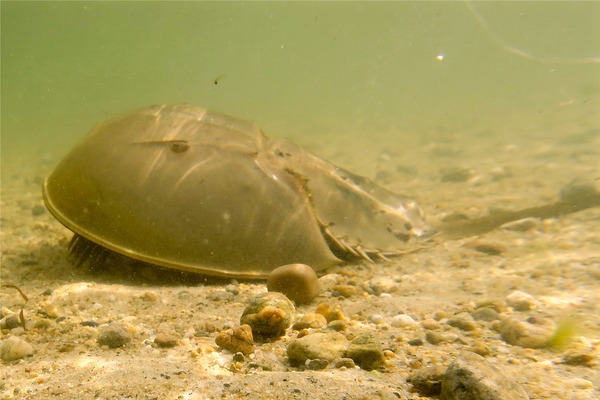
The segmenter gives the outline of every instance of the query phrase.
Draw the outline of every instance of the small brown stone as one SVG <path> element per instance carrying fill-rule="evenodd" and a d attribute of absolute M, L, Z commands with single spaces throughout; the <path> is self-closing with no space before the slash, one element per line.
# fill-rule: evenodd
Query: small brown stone
<path fill-rule="evenodd" d="M 323 328 L 328 325 L 326 319 L 323 315 L 316 313 L 309 313 L 300 317 L 294 324 L 292 328 L 295 330 L 301 330 L 310 328 L 317 329 Z"/>
<path fill-rule="evenodd" d="M 448 319 L 447 324 L 453 327 L 455 327 L 461 330 L 466 331 L 473 331 L 477 329 L 477 325 L 473 320 L 462 318 L 450 318 L 452 319 Z"/>
<path fill-rule="evenodd" d="M 267 281 L 267 287 L 270 292 L 279 292 L 284 294 L 291 300 L 298 304 L 310 302 L 320 294 L 320 285 L 314 269 L 307 265 L 303 264 L 290 264 L 273 269 L 269 275 Z"/>
<path fill-rule="evenodd" d="M 356 295 L 358 291 L 357 287 L 352 285 L 336 285 L 331 289 L 335 292 L 336 292 L 341 296 L 348 298 L 352 297 Z"/>
<path fill-rule="evenodd" d="M 177 337 L 171 334 L 165 333 L 157 333 L 155 340 L 154 338 L 154 342 L 158 347 L 165 348 L 170 348 L 176 346 L 178 340 Z"/>
<path fill-rule="evenodd" d="M 346 319 L 340 306 L 338 305 L 332 306 L 327 303 L 320 303 L 317 307 L 315 312 L 322 315 L 326 318 L 327 322 L 338 320 L 344 320 Z"/>
<path fill-rule="evenodd" d="M 98 343 L 101 345 L 105 345 L 111 348 L 118 348 L 123 346 L 127 343 L 131 341 L 131 335 L 125 326 L 118 323 L 113 323 L 101 329 L 98 336 Z"/>
<path fill-rule="evenodd" d="M 219 346 L 233 353 L 241 353 L 245 355 L 248 355 L 254 352 L 252 329 L 248 324 L 244 324 L 240 326 L 220 332 L 218 336 L 215 339 L 215 343 Z"/>
<path fill-rule="evenodd" d="M 465 246 L 473 249 L 479 252 L 484 253 L 490 255 L 499 255 L 508 251 L 508 248 L 504 245 L 500 243 L 493 242 L 473 241 L 466 244 Z"/>
<path fill-rule="evenodd" d="M 429 367 L 418 369 L 412 374 L 409 381 L 420 394 L 424 396 L 436 396 L 441 393 L 442 385 L 442 380 L 446 370 L 446 368 L 439 366 L 432 366 Z"/>
<path fill-rule="evenodd" d="M 240 321 L 241 325 L 246 324 L 250 325 L 254 334 L 261 335 L 267 337 L 281 336 L 291 325 L 295 310 L 294 306 L 288 298 L 281 293 L 275 292 L 269 292 L 260 294 L 251 299 L 249 304 L 244 311 Z"/>

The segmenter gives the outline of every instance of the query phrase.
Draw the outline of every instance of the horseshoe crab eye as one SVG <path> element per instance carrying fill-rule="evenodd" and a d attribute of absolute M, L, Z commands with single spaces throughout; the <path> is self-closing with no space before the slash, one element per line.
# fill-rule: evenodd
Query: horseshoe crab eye
<path fill-rule="evenodd" d="M 171 143 L 170 148 L 172 152 L 176 153 L 180 153 L 184 152 L 188 150 L 190 146 L 188 142 L 182 141 L 179 141 Z"/>

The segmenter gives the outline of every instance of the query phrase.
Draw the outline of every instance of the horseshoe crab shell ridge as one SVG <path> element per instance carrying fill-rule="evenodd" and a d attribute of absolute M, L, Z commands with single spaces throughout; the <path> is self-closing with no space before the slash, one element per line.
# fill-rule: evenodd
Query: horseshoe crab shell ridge
<path fill-rule="evenodd" d="M 417 239 L 429 236 L 431 230 L 424 222 L 420 210 L 414 201 L 386 190 L 368 179 L 353 174 L 321 159 L 287 141 L 267 138 L 254 123 L 186 105 L 163 105 L 138 110 L 98 125 L 75 147 L 67 154 L 45 181 L 43 191 L 46 206 L 55 217 L 75 234 L 105 248 L 137 260 L 171 268 L 213 275 L 247 278 L 263 278 L 277 266 L 293 263 L 305 263 L 318 270 L 339 263 L 341 259 L 355 257 L 367 259 L 378 256 L 384 257 L 402 253 Z"/>

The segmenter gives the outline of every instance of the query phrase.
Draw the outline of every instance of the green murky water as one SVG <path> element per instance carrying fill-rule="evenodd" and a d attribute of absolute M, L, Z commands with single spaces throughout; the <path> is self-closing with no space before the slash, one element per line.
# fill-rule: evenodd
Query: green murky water
<path fill-rule="evenodd" d="M 456 131 L 475 125 L 524 124 L 532 117 L 559 121 L 563 112 L 592 115 L 600 94 L 600 2 L 475 2 L 355 2 L 349 3 L 285 2 L 2 2 L 2 157 L 4 170 L 16 155 L 58 158 L 96 123 L 129 110 L 160 103 L 188 103 L 255 120 L 271 135 L 291 137 L 332 134 L 371 135 L 376 139 L 393 130 L 409 133 Z M 384 140 L 402 140 L 400 134 Z"/>

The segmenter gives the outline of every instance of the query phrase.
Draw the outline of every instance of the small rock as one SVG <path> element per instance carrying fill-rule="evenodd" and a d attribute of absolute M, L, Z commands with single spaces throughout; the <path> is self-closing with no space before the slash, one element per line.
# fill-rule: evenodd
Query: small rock
<path fill-rule="evenodd" d="M 408 344 L 412 346 L 421 346 L 425 343 L 424 342 L 422 339 L 418 338 L 417 339 L 413 339 L 408 341 Z"/>
<path fill-rule="evenodd" d="M 499 255 L 508 251 L 508 248 L 504 245 L 499 243 L 491 242 L 485 242 L 476 240 L 478 241 L 472 241 L 465 244 L 465 247 L 471 248 L 479 252 L 484 253 L 490 255 Z"/>
<path fill-rule="evenodd" d="M 345 298 L 350 298 L 356 295 L 358 291 L 357 287 L 356 286 L 348 285 L 336 285 L 332 287 L 333 293 L 337 293 L 340 296 L 347 297 Z"/>
<path fill-rule="evenodd" d="M 12 361 L 24 358 L 33 354 L 33 349 L 31 345 L 24 340 L 20 338 L 15 336 L 11 336 L 3 341 L 0 345 L 0 358 L 5 361 Z"/>
<path fill-rule="evenodd" d="M 295 310 L 294 306 L 290 300 L 284 295 L 278 292 L 261 293 L 250 300 L 250 304 L 246 307 L 240 320 L 240 325 L 249 324 L 253 333 L 267 337 L 277 337 L 282 335 L 291 325 Z"/>
<path fill-rule="evenodd" d="M 14 313 L 13 314 L 9 314 L 0 320 L 0 329 L 13 329 L 21 326 L 21 322 L 18 314 Z"/>
<path fill-rule="evenodd" d="M 297 304 L 308 303 L 318 296 L 321 290 L 318 278 L 313 268 L 304 264 L 290 264 L 273 269 L 269 275 L 267 281 L 267 287 L 270 292 L 278 292 L 282 293 Z"/>
<path fill-rule="evenodd" d="M 416 370 L 407 381 L 412 384 L 418 393 L 424 396 L 436 396 L 441 393 L 442 385 L 442 380 L 446 370 L 443 366 L 433 366 Z"/>
<path fill-rule="evenodd" d="M 504 311 L 506 307 L 505 304 L 504 300 L 500 298 L 487 298 L 489 299 L 484 299 L 477 302 L 476 305 L 476 309 L 483 308 L 490 308 L 500 313 Z"/>
<path fill-rule="evenodd" d="M 450 318 L 452 319 L 448 319 L 447 324 L 453 327 L 455 327 L 461 330 L 466 331 L 472 331 L 476 330 L 478 326 L 477 325 L 474 321 L 468 319 L 462 318 Z"/>
<path fill-rule="evenodd" d="M 440 328 L 440 326 L 438 322 L 432 319 L 428 319 L 421 321 L 421 325 L 424 329 L 431 330 L 439 330 Z"/>
<path fill-rule="evenodd" d="M 426 332 L 425 338 L 427 342 L 432 343 L 430 344 L 436 345 L 445 342 L 446 340 L 442 334 L 438 332 L 432 331 L 428 331 L 430 332 Z"/>
<path fill-rule="evenodd" d="M 327 303 L 322 303 L 317 306 L 315 312 L 322 315 L 326 318 L 328 323 L 332 321 L 340 320 L 344 320 L 346 319 L 342 310 L 339 305 L 332 306 Z"/>
<path fill-rule="evenodd" d="M 443 377 L 442 384 L 441 398 L 444 400 L 477 400 L 481 399 L 490 400 L 529 400 L 528 396 L 522 387 L 515 381 L 506 376 L 503 372 L 480 356 L 476 354 L 468 352 L 462 352 L 450 365 Z"/>
<path fill-rule="evenodd" d="M 493 354 L 491 348 L 484 343 L 480 342 L 476 342 L 471 346 L 470 351 L 471 351 L 484 357 L 489 356 Z"/>
<path fill-rule="evenodd" d="M 158 333 L 155 338 L 154 342 L 158 347 L 165 348 L 170 348 L 176 346 L 178 341 L 178 338 L 174 335 L 166 333 Z"/>
<path fill-rule="evenodd" d="M 532 309 L 535 303 L 534 297 L 527 293 L 522 291 L 516 290 L 509 294 L 506 298 L 507 304 L 513 308 L 518 311 L 526 311 Z"/>
<path fill-rule="evenodd" d="M 367 320 L 372 323 L 377 325 L 382 324 L 385 320 L 383 315 L 379 314 L 370 314 L 367 316 Z"/>
<path fill-rule="evenodd" d="M 549 319 L 537 317 L 530 317 L 525 320 L 522 320 L 514 316 L 510 316 L 502 319 L 499 325 L 499 330 L 502 337 L 506 342 L 510 344 L 528 348 L 540 348 L 546 346 L 554 334 L 556 327 L 555 323 Z"/>
<path fill-rule="evenodd" d="M 486 321 L 488 322 L 501 319 L 500 318 L 499 313 L 495 310 L 493 308 L 487 307 L 482 307 L 484 308 L 479 308 L 472 312 L 471 315 L 475 320 Z"/>
<path fill-rule="evenodd" d="M 215 338 L 215 343 L 219 346 L 233 353 L 240 353 L 247 355 L 254 353 L 253 338 L 251 326 L 244 323 L 244 325 L 223 331 Z"/>
<path fill-rule="evenodd" d="M 312 328 L 313 329 L 319 329 L 323 328 L 327 326 L 327 321 L 325 317 L 321 314 L 315 313 L 309 313 L 299 317 L 292 327 L 295 330 L 300 330 Z"/>
<path fill-rule="evenodd" d="M 52 322 L 47 319 L 40 319 L 35 322 L 33 328 L 35 330 L 47 330 L 52 324 Z"/>
<path fill-rule="evenodd" d="M 384 293 L 391 293 L 395 292 L 398 288 L 398 284 L 392 279 L 388 277 L 378 277 L 365 281 L 362 286 L 364 290 L 370 294 L 374 295 L 379 296 Z"/>
<path fill-rule="evenodd" d="M 346 368 L 351 369 L 355 368 L 355 363 L 353 362 L 355 361 L 350 358 L 345 357 L 339 359 L 335 361 L 334 366 L 336 368 Z"/>
<path fill-rule="evenodd" d="M 368 370 L 373 370 L 383 365 L 384 357 L 383 351 L 379 342 L 372 334 L 361 334 L 352 340 L 348 346 L 345 356 L 350 358 L 363 369 Z"/>
<path fill-rule="evenodd" d="M 123 346 L 127 343 L 131 341 L 131 335 L 125 326 L 118 323 L 113 323 L 101 329 L 98 336 L 98 343 L 101 345 L 105 345 L 111 348 L 118 348 Z"/>
<path fill-rule="evenodd" d="M 326 368 L 329 363 L 329 361 L 328 360 L 318 359 L 308 359 L 310 360 L 306 360 L 305 365 L 309 370 L 322 370 Z"/>
<path fill-rule="evenodd" d="M 348 341 L 345 336 L 337 332 L 327 332 L 323 333 L 314 333 L 291 341 L 287 347 L 287 354 L 292 364 L 304 364 L 309 359 L 319 359 L 326 360 L 331 362 L 343 356 L 348 346 Z"/>
<path fill-rule="evenodd" d="M 593 367 L 596 361 L 595 358 L 596 358 L 592 350 L 588 350 L 574 349 L 564 354 L 562 359 L 562 363 L 570 365 L 574 365 L 588 367 Z"/>
<path fill-rule="evenodd" d="M 91 320 L 85 320 L 80 323 L 81 326 L 94 327 L 94 328 L 99 326 L 99 323 L 95 321 Z"/>
<path fill-rule="evenodd" d="M 61 315 L 58 309 L 54 304 L 48 303 L 43 306 L 43 309 L 48 317 L 54 319 L 58 318 Z"/>
<path fill-rule="evenodd" d="M 346 321 L 342 320 L 334 320 L 327 324 L 327 328 L 331 330 L 341 332 L 347 329 L 347 325 Z"/>
<path fill-rule="evenodd" d="M 395 327 L 402 327 L 417 326 L 417 324 L 413 318 L 406 314 L 401 314 L 394 316 L 391 321 L 391 325 Z"/>

